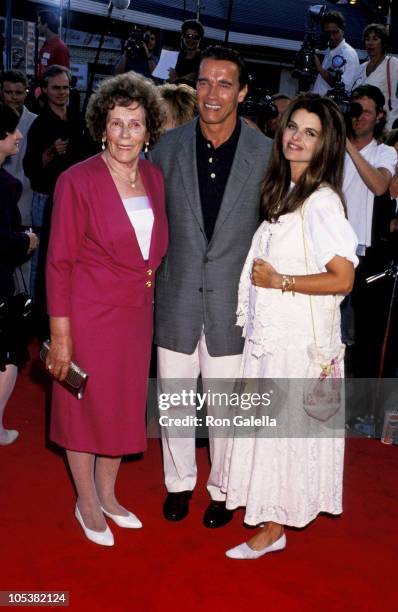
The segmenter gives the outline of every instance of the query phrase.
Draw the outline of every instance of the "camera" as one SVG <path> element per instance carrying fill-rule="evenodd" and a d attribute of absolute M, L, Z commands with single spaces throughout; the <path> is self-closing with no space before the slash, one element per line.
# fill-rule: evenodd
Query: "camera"
<path fill-rule="evenodd" d="M 317 75 L 317 71 L 315 65 L 315 55 L 316 49 L 325 50 L 328 45 L 328 37 L 323 30 L 321 23 L 323 18 L 327 11 L 326 5 L 311 5 L 307 12 L 307 24 L 305 36 L 301 47 L 296 56 L 294 67 L 291 75 L 299 80 L 299 91 L 308 91 L 310 88 L 314 79 Z"/>
<path fill-rule="evenodd" d="M 261 117 L 264 122 L 268 119 L 274 118 L 278 116 L 278 110 L 272 99 L 268 89 L 263 87 L 255 87 L 255 81 L 252 75 L 249 75 L 249 93 L 244 102 L 240 104 L 240 114 L 256 122 Z"/>
<path fill-rule="evenodd" d="M 326 96 L 332 99 L 336 103 L 347 122 L 347 129 L 351 130 L 350 119 L 352 118 L 361 116 L 362 108 L 360 104 L 356 102 L 351 102 L 350 97 L 345 88 L 344 83 L 342 80 L 343 68 L 347 61 L 340 55 L 335 55 L 332 60 L 332 69 L 328 71 L 331 75 L 333 79 L 333 87 L 326 92 Z"/>
<path fill-rule="evenodd" d="M 135 29 L 131 31 L 129 36 L 125 44 L 125 51 L 127 55 L 130 60 L 136 60 L 147 59 L 147 55 L 144 47 L 144 43 L 147 44 L 149 40 L 149 34 L 139 29 Z"/>
<path fill-rule="evenodd" d="M 326 96 L 332 99 L 336 103 L 343 115 L 350 115 L 351 105 L 350 99 L 348 93 L 345 88 L 344 83 L 342 80 L 343 68 L 347 61 L 340 55 L 335 55 L 332 60 L 332 69 L 328 70 L 333 80 L 333 87 L 326 92 Z"/>

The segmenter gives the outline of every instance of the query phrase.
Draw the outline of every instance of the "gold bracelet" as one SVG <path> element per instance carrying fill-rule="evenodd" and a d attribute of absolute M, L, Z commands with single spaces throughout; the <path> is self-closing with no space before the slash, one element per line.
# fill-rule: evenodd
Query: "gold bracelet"
<path fill-rule="evenodd" d="M 282 282 L 281 289 L 282 293 L 284 293 L 289 290 L 291 283 L 290 277 L 287 275 L 282 275 Z"/>
<path fill-rule="evenodd" d="M 295 294 L 295 279 L 293 276 L 287 275 L 282 275 L 282 282 L 281 289 L 282 293 L 288 292 L 292 292 L 293 297 Z"/>

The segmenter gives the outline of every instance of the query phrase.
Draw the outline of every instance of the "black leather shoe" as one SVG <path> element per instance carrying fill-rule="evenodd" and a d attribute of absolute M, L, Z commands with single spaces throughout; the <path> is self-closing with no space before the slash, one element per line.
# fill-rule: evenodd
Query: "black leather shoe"
<path fill-rule="evenodd" d="M 192 495 L 192 491 L 184 491 L 180 492 L 169 492 L 164 503 L 163 508 L 163 513 L 166 519 L 170 521 L 179 521 L 183 519 L 188 515 L 189 511 L 189 501 Z"/>
<path fill-rule="evenodd" d="M 203 519 L 203 523 L 205 527 L 210 528 L 214 528 L 221 527 L 225 525 L 230 522 L 233 516 L 233 511 L 227 509 L 225 505 L 225 501 L 213 501 L 209 505 L 204 515 Z"/>

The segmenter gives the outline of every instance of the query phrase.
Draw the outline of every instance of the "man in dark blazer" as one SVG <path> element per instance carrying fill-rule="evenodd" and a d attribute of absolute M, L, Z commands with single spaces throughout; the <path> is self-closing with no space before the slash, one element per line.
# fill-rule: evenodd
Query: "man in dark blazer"
<path fill-rule="evenodd" d="M 203 379 L 230 379 L 239 375 L 243 342 L 241 331 L 235 324 L 239 277 L 254 233 L 259 225 L 261 185 L 267 168 L 272 142 L 238 117 L 238 104 L 244 100 L 247 92 L 247 71 L 240 54 L 228 48 L 211 47 L 203 53 L 197 84 L 199 118 L 165 134 L 153 151 L 152 160 L 163 169 L 166 192 L 166 206 L 169 224 L 169 249 L 157 276 L 155 341 L 158 346 L 158 372 L 160 388 L 165 380 L 173 379 L 194 379 L 194 389 L 200 373 Z M 195 436 L 179 437 L 175 430 L 163 426 L 162 435 L 165 480 L 168 493 L 163 509 L 166 519 L 176 521 L 188 515 L 191 493 L 196 483 Z M 233 516 L 225 507 L 225 496 L 220 488 L 227 438 L 210 434 L 210 454 L 212 465 L 207 487 L 212 500 L 203 518 L 206 527 L 218 527 L 227 523 Z M 193 416 L 197 413 L 195 405 L 189 405 L 182 414 Z"/>

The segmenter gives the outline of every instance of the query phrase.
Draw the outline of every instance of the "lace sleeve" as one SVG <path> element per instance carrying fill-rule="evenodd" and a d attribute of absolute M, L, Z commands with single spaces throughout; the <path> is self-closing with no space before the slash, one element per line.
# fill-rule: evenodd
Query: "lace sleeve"
<path fill-rule="evenodd" d="M 239 284 L 238 295 L 238 304 L 236 313 L 237 317 L 236 325 L 245 329 L 248 319 L 251 281 L 250 277 L 253 261 L 257 255 L 258 249 L 258 245 L 260 240 L 263 224 L 258 229 L 253 237 L 251 246 L 242 270 Z"/>

